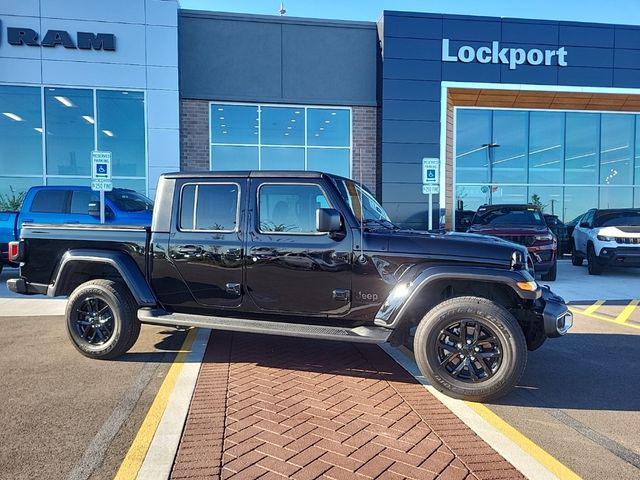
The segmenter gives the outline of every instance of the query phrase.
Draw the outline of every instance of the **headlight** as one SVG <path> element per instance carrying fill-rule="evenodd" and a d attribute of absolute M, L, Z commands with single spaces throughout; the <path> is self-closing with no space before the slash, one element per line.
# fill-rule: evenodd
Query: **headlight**
<path fill-rule="evenodd" d="M 599 235 L 597 235 L 597 238 L 598 240 L 608 242 L 613 241 L 613 238 L 611 237 Z"/>
<path fill-rule="evenodd" d="M 536 235 L 535 238 L 536 241 L 549 241 L 554 239 L 552 238 L 554 238 L 552 234 L 545 234 L 543 235 Z"/>

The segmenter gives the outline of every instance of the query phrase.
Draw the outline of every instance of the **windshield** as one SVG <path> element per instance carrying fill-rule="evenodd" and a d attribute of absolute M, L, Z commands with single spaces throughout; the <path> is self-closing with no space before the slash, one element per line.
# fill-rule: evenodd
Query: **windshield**
<path fill-rule="evenodd" d="M 337 187 L 341 195 L 349 206 L 358 221 L 391 221 L 383 208 L 369 192 L 354 181 L 334 178 Z"/>
<path fill-rule="evenodd" d="M 473 219 L 473 224 L 490 225 L 525 225 L 529 226 L 533 225 L 546 226 L 540 211 L 534 208 L 522 206 L 510 206 L 508 207 L 486 208 L 479 209 Z"/>
<path fill-rule="evenodd" d="M 106 192 L 106 195 L 109 200 L 114 203 L 119 210 L 126 212 L 132 212 L 151 211 L 153 208 L 153 203 L 150 199 L 132 190 L 114 190 L 110 192 Z"/>
<path fill-rule="evenodd" d="M 598 227 L 615 226 L 640 226 L 640 210 L 601 210 L 596 215 L 594 223 L 594 226 Z"/>

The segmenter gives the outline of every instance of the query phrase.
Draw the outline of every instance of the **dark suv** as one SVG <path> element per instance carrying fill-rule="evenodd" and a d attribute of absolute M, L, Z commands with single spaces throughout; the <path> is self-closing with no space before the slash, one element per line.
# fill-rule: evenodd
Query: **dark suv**
<path fill-rule="evenodd" d="M 526 246 L 534 266 L 535 272 L 541 275 L 542 281 L 555 281 L 557 276 L 557 239 L 548 226 L 541 211 L 537 206 L 529 204 L 511 204 L 507 205 L 484 205 L 479 208 L 473 218 L 468 232 L 494 236 Z"/>

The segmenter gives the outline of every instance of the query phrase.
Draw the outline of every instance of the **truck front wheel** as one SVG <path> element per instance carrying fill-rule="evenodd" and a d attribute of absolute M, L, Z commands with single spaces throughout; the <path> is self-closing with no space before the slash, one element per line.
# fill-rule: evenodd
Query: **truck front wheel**
<path fill-rule="evenodd" d="M 508 393 L 522 376 L 526 365 L 527 349 L 525 337 L 521 328 L 514 317 L 503 307 L 491 301 L 477 297 L 457 297 L 442 302 L 427 313 L 419 323 L 414 339 L 414 354 L 419 368 L 433 386 L 451 397 L 473 401 L 484 402 L 496 399 Z"/>
<path fill-rule="evenodd" d="M 67 330 L 68 335 L 76 349 L 85 356 L 96 359 L 111 359 L 121 355 L 131 348 L 139 336 L 140 328 L 140 323 L 137 317 L 137 307 L 127 287 L 119 283 L 109 280 L 92 280 L 78 286 L 72 293 L 69 298 L 66 309 Z"/>

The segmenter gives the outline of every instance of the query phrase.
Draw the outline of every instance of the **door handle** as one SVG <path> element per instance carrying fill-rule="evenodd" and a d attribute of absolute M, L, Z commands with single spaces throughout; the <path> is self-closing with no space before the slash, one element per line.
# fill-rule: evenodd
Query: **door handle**
<path fill-rule="evenodd" d="M 181 254 L 192 254 L 200 251 L 202 250 L 198 247 L 192 246 L 185 246 L 177 249 L 177 252 Z"/>

